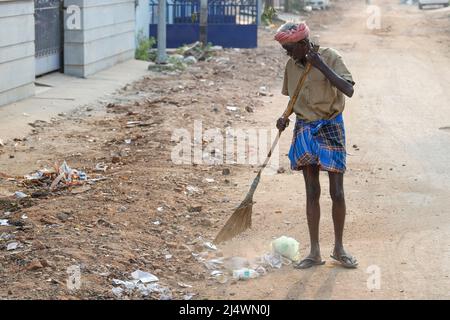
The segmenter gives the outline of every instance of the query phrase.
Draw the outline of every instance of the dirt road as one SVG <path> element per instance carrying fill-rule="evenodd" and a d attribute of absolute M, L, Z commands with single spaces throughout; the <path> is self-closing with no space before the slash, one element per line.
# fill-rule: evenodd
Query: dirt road
<path fill-rule="evenodd" d="M 450 27 L 448 10 L 419 11 L 416 7 L 399 5 L 396 1 L 374 1 L 381 11 L 381 29 L 369 30 L 366 24 L 368 14 L 363 1 L 338 1 L 330 11 L 309 13 L 307 18 L 313 33 L 320 34 L 322 46 L 333 47 L 341 51 L 357 83 L 354 97 L 348 100 L 344 114 L 347 130 L 348 170 L 345 176 L 345 189 L 348 212 L 344 237 L 347 250 L 360 261 L 359 269 L 347 270 L 333 264 L 328 257 L 333 245 L 331 207 L 326 173 L 321 174 L 322 192 L 321 247 L 323 258 L 328 261 L 324 266 L 302 271 L 284 266 L 256 279 L 218 283 L 202 259 L 239 256 L 252 259 L 269 251 L 271 239 L 283 235 L 292 236 L 300 242 L 300 255 L 306 255 L 308 247 L 304 184 L 301 174 L 290 172 L 286 155 L 292 137 L 289 128 L 282 136 L 280 147 L 280 164 L 287 170 L 280 174 L 268 169 L 256 193 L 252 229 L 214 251 L 206 250 L 204 242 L 212 239 L 247 191 L 258 167 L 246 165 L 178 165 L 172 162 L 171 153 L 177 142 L 172 136 L 174 128 L 185 128 L 191 132 L 195 120 L 203 120 L 203 129 L 250 128 L 271 129 L 288 102 L 279 93 L 286 56 L 272 39 L 274 30 L 261 30 L 258 49 L 254 50 L 223 50 L 210 59 L 191 66 L 183 72 L 151 73 L 141 81 L 131 84 L 104 100 L 67 114 L 61 114 L 50 122 L 33 122 L 33 134 L 0 144 L 0 296 L 4 299 L 277 299 L 366 299 L 450 298 L 450 221 L 449 217 L 450 161 L 450 115 L 448 111 L 450 74 Z M 72 167 L 85 171 L 90 178 L 100 176 L 105 179 L 91 184 L 49 191 L 48 186 L 24 185 L 22 176 L 64 161 Z M 118 280 L 131 280 L 131 272 L 141 270 L 157 276 L 164 291 L 119 290 Z M 73 266 L 79 269 L 79 288 L 68 287 L 68 272 Z M 257 91 L 264 85 L 273 95 L 261 96 Z M 29 196 L 21 200 L 11 196 L 18 190 Z M 378 274 L 381 287 L 368 286 L 373 281 Z"/>
<path fill-rule="evenodd" d="M 356 82 L 354 98 L 348 100 L 344 114 L 347 129 L 348 169 L 345 179 L 345 189 L 348 209 L 344 237 L 347 248 L 360 262 L 358 270 L 347 270 L 333 264 L 329 256 L 333 247 L 331 208 L 327 175 L 323 172 L 320 177 L 322 186 L 321 243 L 322 257 L 328 261 L 324 266 L 302 271 L 285 266 L 280 270 L 251 281 L 222 286 L 204 293 L 207 297 L 241 299 L 410 299 L 448 299 L 450 284 L 450 221 L 449 217 L 450 199 L 450 132 L 444 128 L 450 126 L 450 115 L 448 111 L 450 74 L 450 38 L 449 11 L 419 11 L 416 7 L 398 5 L 396 1 L 375 1 L 381 10 L 381 30 L 368 30 L 366 26 L 366 8 L 361 1 L 352 1 L 344 6 L 346 12 L 341 21 L 319 29 L 322 45 L 336 48 L 341 51 L 352 71 Z M 302 175 L 288 172 L 286 174 L 265 176 L 256 194 L 254 212 L 253 229 L 243 237 L 226 245 L 225 255 L 251 257 L 266 251 L 272 237 L 287 235 L 299 239 L 302 255 L 307 255 L 308 234 L 305 213 L 305 193 Z M 270 127 L 286 105 L 286 98 L 277 94 L 264 101 L 266 107 L 255 112 L 258 125 Z M 287 153 L 291 138 L 291 132 L 283 134 L 280 155 Z M 375 269 L 381 275 L 379 290 L 371 285 Z M 282 166 L 288 167 L 287 157 L 282 157 Z"/>

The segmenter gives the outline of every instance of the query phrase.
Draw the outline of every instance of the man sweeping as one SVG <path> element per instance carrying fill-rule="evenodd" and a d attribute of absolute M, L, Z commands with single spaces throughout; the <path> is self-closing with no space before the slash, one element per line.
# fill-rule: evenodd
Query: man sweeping
<path fill-rule="evenodd" d="M 354 93 L 352 76 L 339 53 L 331 48 L 320 48 L 317 52 L 313 49 L 313 44 L 309 37 L 310 32 L 308 26 L 304 23 L 286 23 L 279 28 L 275 36 L 290 58 L 286 66 L 282 94 L 292 97 L 298 82 L 307 68 L 308 62 L 312 65 L 293 109 L 296 119 L 292 143 L 289 153 L 292 170 L 302 170 L 306 188 L 306 210 L 311 246 L 310 254 L 295 265 L 296 268 L 303 269 L 326 263 L 322 260 L 319 243 L 320 199 L 321 190 L 319 179 L 319 170 L 328 172 L 332 202 L 332 214 L 334 226 L 335 240 L 334 249 L 331 257 L 347 268 L 356 268 L 358 264 L 355 258 L 344 250 L 343 239 L 343 234 L 346 211 L 343 184 L 343 177 L 346 167 L 345 131 L 342 114 L 345 104 L 345 95 L 351 97 Z M 277 128 L 282 131 L 288 126 L 289 122 L 286 116 L 277 120 Z"/>

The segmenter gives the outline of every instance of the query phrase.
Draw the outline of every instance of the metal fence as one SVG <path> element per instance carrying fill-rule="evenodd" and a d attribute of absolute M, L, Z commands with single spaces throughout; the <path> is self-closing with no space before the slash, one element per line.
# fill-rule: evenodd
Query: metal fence
<path fill-rule="evenodd" d="M 208 0 L 207 39 L 208 42 L 226 47 L 253 48 L 257 46 L 257 0 Z M 200 0 L 167 0 L 166 7 L 167 39 L 167 46 L 170 48 L 176 47 L 199 40 L 200 4 Z M 150 35 L 156 37 L 157 33 L 158 13 L 158 0 L 150 0 Z"/>
<path fill-rule="evenodd" d="M 37 75 L 59 69 L 61 64 L 61 57 L 63 46 L 62 42 L 63 32 L 62 19 L 63 21 L 62 4 L 62 0 L 35 0 L 35 55 L 37 59 L 36 63 Z"/>

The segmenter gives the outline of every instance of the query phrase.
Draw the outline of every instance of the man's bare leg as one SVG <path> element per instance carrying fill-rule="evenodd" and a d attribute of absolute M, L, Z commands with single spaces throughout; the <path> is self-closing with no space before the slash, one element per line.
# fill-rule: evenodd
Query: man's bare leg
<path fill-rule="evenodd" d="M 334 226 L 335 238 L 335 243 L 333 252 L 333 256 L 338 260 L 341 261 L 344 266 L 349 267 L 356 267 L 357 263 L 356 259 L 347 254 L 344 249 L 343 242 L 343 233 L 345 221 L 346 208 L 343 184 L 343 173 L 337 173 L 329 172 L 330 191 L 330 195 L 332 199 L 332 214 Z"/>
<path fill-rule="evenodd" d="M 321 258 L 319 242 L 319 233 L 320 211 L 320 205 L 319 201 L 321 192 L 319 178 L 319 167 L 316 165 L 311 165 L 303 167 L 303 174 L 305 182 L 306 192 L 306 209 L 307 217 L 311 248 L 308 256 L 299 262 L 296 266 L 298 268 L 307 268 L 313 266 L 311 265 L 323 264 Z"/>

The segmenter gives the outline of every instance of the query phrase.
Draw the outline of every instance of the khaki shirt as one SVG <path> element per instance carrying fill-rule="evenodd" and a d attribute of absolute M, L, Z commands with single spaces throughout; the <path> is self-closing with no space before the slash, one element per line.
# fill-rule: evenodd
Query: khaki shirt
<path fill-rule="evenodd" d="M 294 106 L 294 111 L 299 118 L 308 121 L 313 121 L 321 119 L 332 119 L 344 110 L 345 102 L 344 94 L 331 84 L 321 71 L 313 66 L 305 80 L 303 87 Z M 282 94 L 292 97 L 299 81 L 306 68 L 299 62 L 295 62 L 291 57 L 287 63 L 285 70 Z M 324 61 L 332 70 L 343 78 L 354 84 L 352 76 L 339 53 L 335 49 L 329 48 L 319 48 L 319 52 Z"/>

